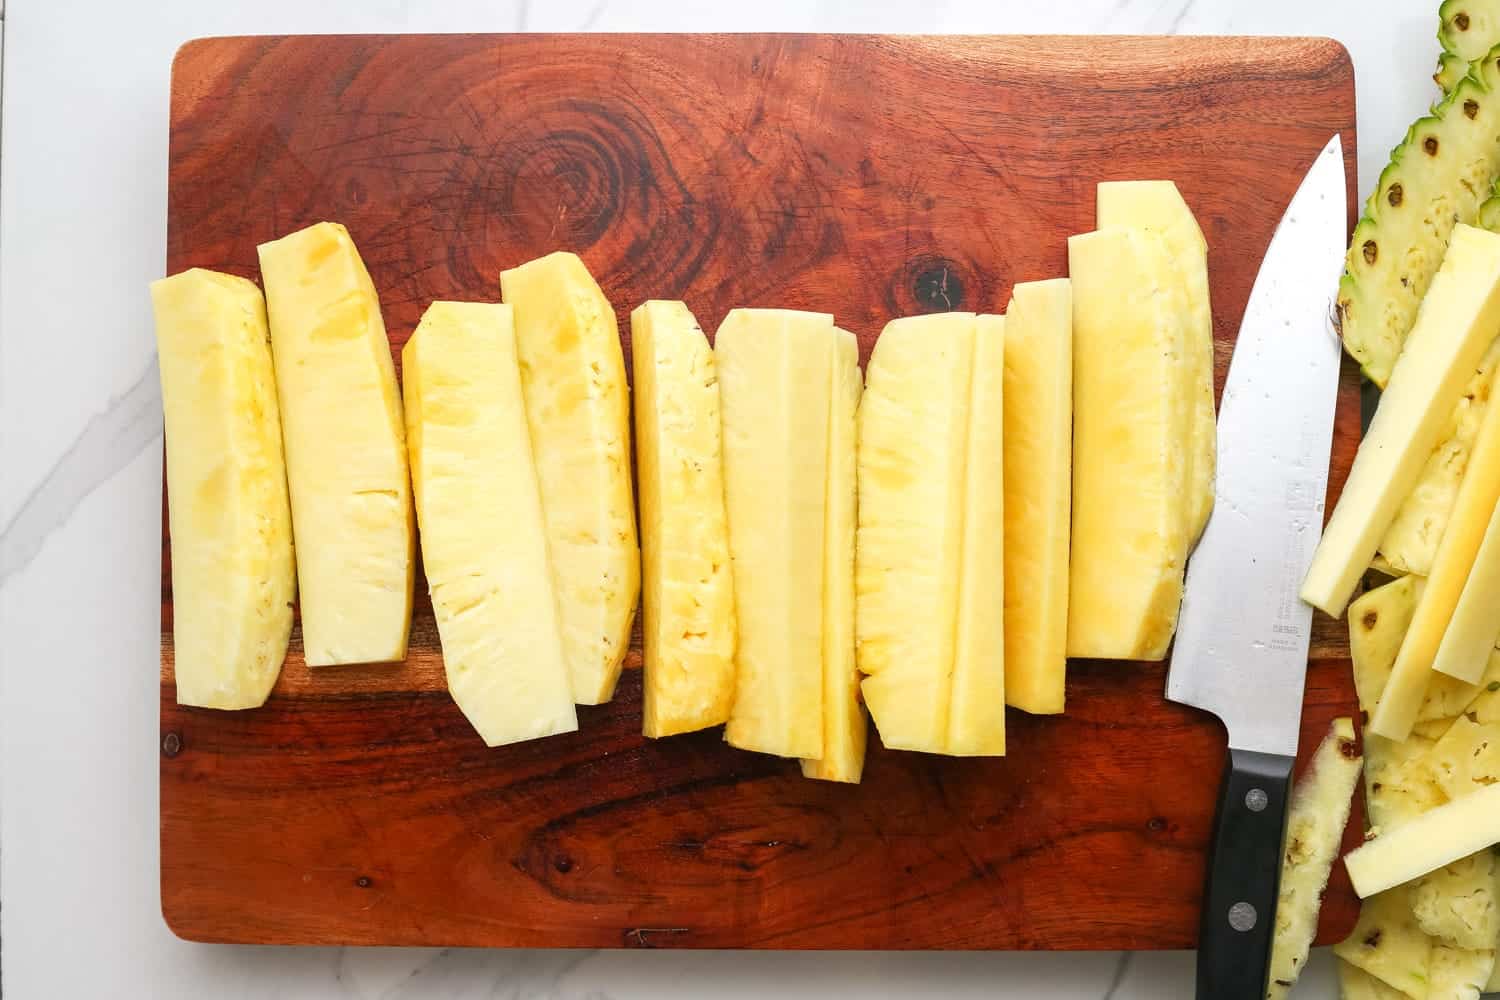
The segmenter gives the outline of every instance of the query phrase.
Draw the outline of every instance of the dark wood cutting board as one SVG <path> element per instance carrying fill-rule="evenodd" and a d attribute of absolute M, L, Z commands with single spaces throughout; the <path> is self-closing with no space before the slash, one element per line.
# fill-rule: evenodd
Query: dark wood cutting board
<path fill-rule="evenodd" d="M 1354 177 L 1354 83 L 1347 52 L 1326 39 L 538 35 L 246 38 L 195 40 L 177 54 L 172 83 L 168 271 L 203 265 L 257 278 L 256 244 L 321 219 L 347 224 L 381 294 L 394 352 L 433 298 L 497 300 L 499 271 L 559 247 L 580 252 L 623 319 L 643 298 L 684 298 L 709 330 L 735 305 L 828 310 L 868 348 L 891 317 L 942 309 L 1003 310 L 1013 283 L 1065 274 L 1067 235 L 1092 229 L 1097 180 L 1171 177 L 1197 213 L 1209 243 L 1220 382 L 1260 259 L 1303 170 L 1336 130 Z M 717 731 L 653 742 L 640 736 L 640 672 L 628 669 L 613 704 L 581 710 L 578 734 L 486 750 L 445 692 L 433 616 L 420 579 L 410 657 L 404 665 L 307 670 L 296 633 L 279 686 L 261 710 L 227 713 L 177 707 L 172 678 L 170 555 L 164 520 L 162 573 L 161 862 L 163 913 L 178 935 L 204 941 L 515 946 L 1094 949 L 1192 947 L 1224 736 L 1212 718 L 1163 701 L 1164 665 L 1074 663 L 1064 718 L 1010 717 L 1009 758 L 963 761 L 873 748 L 861 787 L 804 781 L 794 762 L 729 749 Z M 1342 624 L 1319 618 L 1302 727 L 1304 757 L 1337 715 L 1356 713 Z M 1358 441 L 1357 380 L 1347 367 L 1333 464 L 1336 490 Z M 1340 865 L 1323 915 L 1323 942 L 1351 926 L 1356 906 Z"/>

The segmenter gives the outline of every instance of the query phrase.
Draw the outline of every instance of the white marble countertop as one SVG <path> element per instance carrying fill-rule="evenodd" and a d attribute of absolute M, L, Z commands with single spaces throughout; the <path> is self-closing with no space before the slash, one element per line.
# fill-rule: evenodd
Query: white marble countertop
<path fill-rule="evenodd" d="M 1169 1000 L 1192 996 L 1191 954 L 776 954 L 237 948 L 187 944 L 172 937 L 160 917 L 157 884 L 157 705 L 161 415 L 147 282 L 161 274 L 164 257 L 168 72 L 173 50 L 191 36 L 234 33 L 567 30 L 731 30 L 1318 34 L 1336 37 L 1350 49 L 1357 69 L 1361 194 L 1409 123 L 1432 101 L 1437 0 L 942 0 L 853 3 L 813 0 L 707 3 L 684 0 L 262 0 L 252 4 L 205 0 L 0 0 L 3 35 L 3 151 L 0 157 L 0 647 L 0 977 L 12 998 L 575 998 L 786 998 L 884 997 Z M 1296 996 L 1334 997 L 1331 962 L 1320 955 Z"/>

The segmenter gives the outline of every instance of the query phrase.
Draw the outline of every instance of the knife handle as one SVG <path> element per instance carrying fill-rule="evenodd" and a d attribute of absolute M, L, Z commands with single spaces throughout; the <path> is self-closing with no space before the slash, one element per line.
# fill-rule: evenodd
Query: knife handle
<path fill-rule="evenodd" d="M 1230 748 L 1226 762 L 1214 827 L 1210 863 L 1202 911 L 1197 967 L 1197 997 L 1201 1000 L 1265 1000 L 1294 758 Z"/>

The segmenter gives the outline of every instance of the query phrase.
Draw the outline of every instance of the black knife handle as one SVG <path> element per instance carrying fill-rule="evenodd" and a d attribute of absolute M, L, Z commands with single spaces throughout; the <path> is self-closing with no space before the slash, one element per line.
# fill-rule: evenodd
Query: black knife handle
<path fill-rule="evenodd" d="M 1265 1000 L 1294 758 L 1279 755 L 1231 749 L 1226 762 L 1213 833 L 1208 877 L 1204 896 L 1197 963 L 1197 1000 Z"/>

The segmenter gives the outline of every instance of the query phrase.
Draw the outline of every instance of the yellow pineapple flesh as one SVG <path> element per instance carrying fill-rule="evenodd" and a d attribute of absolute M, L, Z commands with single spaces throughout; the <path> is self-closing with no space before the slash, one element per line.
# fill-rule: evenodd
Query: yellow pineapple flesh
<path fill-rule="evenodd" d="M 1175 633 L 1190 535 L 1188 461 L 1194 383 L 1189 356 L 1188 308 L 1182 284 L 1165 243 L 1153 230 L 1112 228 L 1069 238 L 1069 255 L 1074 307 L 1074 421 L 1073 492 L 1068 653 L 1077 657 L 1134 660 L 1162 660 Z"/>
<path fill-rule="evenodd" d="M 640 558 L 632 497 L 628 391 L 617 321 L 612 307 L 578 256 L 558 251 L 501 273 L 502 298 L 513 307 L 523 389 L 546 526 L 546 534 L 574 700 L 581 704 L 600 704 L 612 698 L 627 648 L 640 592 Z"/>
<path fill-rule="evenodd" d="M 802 760 L 801 769 L 804 777 L 855 784 L 861 780 L 869 726 L 860 696 L 855 654 L 854 608 L 855 604 L 854 579 L 856 519 L 856 451 L 857 411 L 862 391 L 856 337 L 838 329 L 834 352 L 829 426 L 823 569 L 823 750 L 821 758 Z"/>
<path fill-rule="evenodd" d="M 736 694 L 724 735 L 729 744 L 745 749 L 798 758 L 822 758 L 824 750 L 823 670 L 825 514 L 828 473 L 829 411 L 837 337 L 831 315 L 772 309 L 738 309 L 730 311 L 717 331 L 715 348 L 721 398 L 725 491 L 738 637 L 735 655 Z"/>
<path fill-rule="evenodd" d="M 411 615 L 414 560 L 414 519 L 401 403 L 377 292 L 345 227 L 325 221 L 259 247 L 282 420 L 291 508 L 296 541 L 303 645 L 310 666 L 397 661 L 405 658 Z"/>
<path fill-rule="evenodd" d="M 522 394 L 510 306 L 496 304 L 434 302 L 403 350 L 405 411 L 424 566 L 437 624 L 447 681 L 453 698 L 489 747 L 576 730 L 577 724 L 562 644 L 543 526 L 543 518 Z"/>
<path fill-rule="evenodd" d="M 292 629 L 296 571 L 281 430 L 264 301 L 259 288 L 242 278 L 195 268 L 152 283 L 166 438 L 167 491 L 172 552 L 174 674 L 178 704 L 224 709 L 253 708 L 263 703 L 279 675 Z"/>
<path fill-rule="evenodd" d="M 885 747 L 941 753 L 948 747 L 949 717 L 964 536 L 963 503 L 976 316 L 971 313 L 950 313 L 894 320 L 884 328 L 871 355 L 859 417 L 858 476 L 859 502 L 856 566 L 856 630 L 863 696 Z"/>
<path fill-rule="evenodd" d="M 1072 291 L 1067 278 L 1015 285 L 1005 324 L 1004 442 L 1003 447 L 1004 507 L 1005 696 L 1008 704 L 1037 715 L 1063 712 L 1066 666 L 1072 459 Z"/>
<path fill-rule="evenodd" d="M 1217 457 L 1217 434 L 1214 395 L 1214 348 L 1207 260 L 1207 245 L 1197 221 L 1175 184 L 1170 180 L 1105 182 L 1098 184 L 1096 198 L 1096 225 L 1102 229 L 1115 226 L 1140 227 L 1160 234 L 1174 262 L 1185 293 L 1188 308 L 1187 363 L 1190 369 L 1191 423 L 1187 458 L 1189 544 L 1201 535 L 1214 504 Z"/>
<path fill-rule="evenodd" d="M 1003 755 L 1005 751 L 1005 671 L 1004 588 L 1005 584 L 1003 450 L 1004 436 L 1005 318 L 986 314 L 975 319 L 963 496 L 963 538 L 946 752 L 953 755 Z"/>
<path fill-rule="evenodd" d="M 726 723 L 734 693 L 735 612 L 724 496 L 720 404 L 717 370 L 712 350 L 691 311 L 681 302 L 649 301 L 631 313 L 642 556 L 644 629 L 643 730 L 647 737 L 662 737 Z"/>

